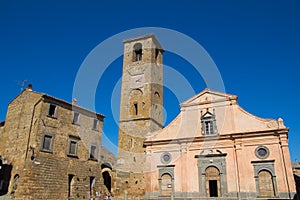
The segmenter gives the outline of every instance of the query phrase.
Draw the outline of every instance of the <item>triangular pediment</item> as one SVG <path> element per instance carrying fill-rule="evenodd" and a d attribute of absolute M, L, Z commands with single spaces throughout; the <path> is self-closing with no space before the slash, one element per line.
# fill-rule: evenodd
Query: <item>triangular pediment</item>
<path fill-rule="evenodd" d="M 160 144 L 163 142 L 177 141 L 179 139 L 185 140 L 189 139 L 193 140 L 198 137 L 203 137 L 203 131 L 206 125 L 206 122 L 211 122 L 215 123 L 214 129 L 217 130 L 217 134 L 222 135 L 253 133 L 253 134 L 262 133 L 270 133 L 270 131 L 279 130 L 287 131 L 282 119 L 274 120 L 276 119 L 267 119 L 258 117 L 246 111 L 239 106 L 237 102 L 237 96 L 219 92 L 212 91 L 208 89 L 203 90 L 203 91 L 181 104 L 181 110 L 178 116 L 168 125 L 162 129 L 155 132 L 150 132 L 145 142 L 152 145 L 156 143 Z"/>
<path fill-rule="evenodd" d="M 181 104 L 181 107 L 184 107 L 196 105 L 206 104 L 218 102 L 229 101 L 235 101 L 237 100 L 237 96 L 229 94 L 213 91 L 207 88 L 206 89 L 189 99 Z"/>
<path fill-rule="evenodd" d="M 214 117 L 214 115 L 208 111 L 201 117 L 204 118 L 210 118 Z"/>

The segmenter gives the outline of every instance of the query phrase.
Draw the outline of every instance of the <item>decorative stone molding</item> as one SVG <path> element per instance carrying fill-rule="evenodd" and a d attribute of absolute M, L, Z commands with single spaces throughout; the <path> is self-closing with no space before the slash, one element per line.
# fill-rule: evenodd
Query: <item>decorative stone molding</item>
<path fill-rule="evenodd" d="M 159 180 L 158 178 L 159 184 L 159 190 L 158 194 L 161 195 L 162 191 L 161 189 L 162 183 L 162 176 L 165 174 L 167 174 L 171 176 L 172 182 L 172 194 L 176 193 L 175 192 L 174 187 L 175 183 L 174 185 L 174 169 L 175 165 L 160 165 L 156 166 L 159 168 Z"/>
<path fill-rule="evenodd" d="M 222 153 L 220 154 L 216 154 L 200 155 L 196 155 L 195 158 L 198 158 L 198 170 L 199 188 L 200 196 L 202 197 L 206 197 L 206 183 L 205 170 L 209 167 L 215 167 L 219 170 L 220 174 L 220 193 L 221 197 L 225 195 L 227 192 L 227 183 L 226 164 L 226 153 Z"/>
<path fill-rule="evenodd" d="M 265 159 L 268 158 L 270 153 L 268 148 L 265 146 L 258 146 L 255 150 L 255 154 L 257 158 L 261 159 Z"/>
<path fill-rule="evenodd" d="M 164 164 L 169 164 L 170 163 L 172 159 L 172 155 L 168 152 L 164 152 L 161 156 L 161 162 Z"/>
<path fill-rule="evenodd" d="M 267 171 L 271 174 L 272 178 L 273 185 L 274 189 L 274 194 L 277 198 L 278 194 L 276 179 L 274 164 L 274 160 L 262 160 L 260 161 L 252 161 L 251 163 L 253 164 L 254 170 L 254 176 L 256 185 L 257 197 L 259 194 L 259 182 L 258 178 L 259 172 L 263 171 L 261 170 L 265 170 Z"/>

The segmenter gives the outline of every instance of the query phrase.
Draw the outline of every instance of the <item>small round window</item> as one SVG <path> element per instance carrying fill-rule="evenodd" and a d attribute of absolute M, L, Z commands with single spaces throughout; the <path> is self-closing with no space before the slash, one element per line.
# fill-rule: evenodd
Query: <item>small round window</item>
<path fill-rule="evenodd" d="M 172 158 L 171 159 L 171 154 L 167 152 L 166 152 L 162 154 L 161 157 L 161 162 L 165 164 L 166 164 L 170 163 Z"/>
<path fill-rule="evenodd" d="M 269 155 L 269 149 L 267 147 L 263 146 L 260 146 L 256 148 L 255 153 L 258 158 L 263 159 L 267 158 Z"/>

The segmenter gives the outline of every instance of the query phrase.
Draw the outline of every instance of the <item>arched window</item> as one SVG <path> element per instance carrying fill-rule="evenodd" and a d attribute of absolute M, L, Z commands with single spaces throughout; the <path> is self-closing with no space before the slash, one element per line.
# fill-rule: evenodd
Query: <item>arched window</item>
<path fill-rule="evenodd" d="M 133 116 L 137 116 L 142 114 L 143 106 L 142 108 L 143 101 L 142 96 L 143 98 L 143 92 L 139 89 L 135 89 L 131 91 L 129 97 L 130 106 L 129 110 L 129 114 Z"/>
<path fill-rule="evenodd" d="M 155 60 L 157 61 L 159 54 L 159 49 L 156 48 L 155 51 Z"/>
<path fill-rule="evenodd" d="M 142 59 L 142 44 L 140 43 L 136 43 L 134 46 L 134 61 L 141 61 Z"/>
<path fill-rule="evenodd" d="M 134 109 L 134 115 L 138 115 L 138 103 L 136 102 L 133 103 Z"/>
<path fill-rule="evenodd" d="M 216 167 L 210 166 L 205 170 L 206 188 L 206 196 L 209 197 L 217 197 L 221 196 L 220 189 L 220 173 L 218 169 Z"/>
<path fill-rule="evenodd" d="M 130 146 L 132 150 L 134 147 L 135 142 L 133 138 L 131 138 L 130 141 Z"/>
<path fill-rule="evenodd" d="M 273 197 L 275 196 L 274 187 L 272 176 L 270 172 L 266 170 L 262 170 L 258 173 L 258 177 L 259 193 L 259 197 Z"/>

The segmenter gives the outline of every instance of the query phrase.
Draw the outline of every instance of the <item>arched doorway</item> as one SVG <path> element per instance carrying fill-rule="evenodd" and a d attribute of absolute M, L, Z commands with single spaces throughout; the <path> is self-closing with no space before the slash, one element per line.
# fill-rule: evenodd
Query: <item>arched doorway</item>
<path fill-rule="evenodd" d="M 161 178 L 161 195 L 164 196 L 171 196 L 172 192 L 172 178 L 170 174 L 166 173 L 162 175 Z"/>
<path fill-rule="evenodd" d="M 206 186 L 206 196 L 209 197 L 219 197 L 221 196 L 220 185 L 220 173 L 218 169 L 215 167 L 211 166 L 207 168 L 206 168 L 205 172 Z"/>
<path fill-rule="evenodd" d="M 2 164 L 0 163 L 1 168 L 0 171 L 0 196 L 8 193 L 9 188 L 9 184 L 11 177 L 12 165 Z M 19 174 L 15 175 L 13 180 L 17 182 L 18 178 L 19 180 Z M 1 157 L 0 155 L 0 161 L 1 163 L 2 162 Z"/>
<path fill-rule="evenodd" d="M 258 178 L 259 194 L 260 197 L 274 197 L 275 195 L 274 186 L 273 182 L 272 175 L 269 171 L 265 170 L 261 170 L 258 174 Z"/>
<path fill-rule="evenodd" d="M 101 167 L 102 171 L 101 169 L 103 180 L 104 180 L 104 184 L 109 192 L 111 193 L 111 185 L 112 187 L 111 180 L 111 175 L 110 173 L 112 169 L 111 165 L 109 163 L 105 163 L 101 165 Z"/>
<path fill-rule="evenodd" d="M 69 174 L 68 177 L 68 199 L 72 199 L 71 198 L 75 197 L 74 191 L 75 189 L 75 175 L 71 174 Z"/>

